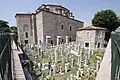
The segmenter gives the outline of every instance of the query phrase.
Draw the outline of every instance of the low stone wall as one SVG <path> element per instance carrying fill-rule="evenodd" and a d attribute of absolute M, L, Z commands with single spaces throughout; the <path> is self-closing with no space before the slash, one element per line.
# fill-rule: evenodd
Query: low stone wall
<path fill-rule="evenodd" d="M 111 80 L 111 39 L 110 39 L 107 47 L 102 61 L 100 67 L 100 68 L 97 74 L 96 80 Z"/>

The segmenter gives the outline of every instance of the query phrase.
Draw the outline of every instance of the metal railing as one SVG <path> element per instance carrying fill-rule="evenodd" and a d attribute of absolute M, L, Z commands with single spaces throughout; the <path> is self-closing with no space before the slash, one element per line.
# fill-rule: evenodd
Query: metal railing
<path fill-rule="evenodd" d="M 12 76 L 11 67 L 11 48 L 10 35 L 6 33 L 0 32 L 0 80 L 12 80 Z"/>
<path fill-rule="evenodd" d="M 111 64 L 112 62 L 111 71 L 111 80 L 120 80 L 120 34 L 115 33 L 111 35 L 112 43 L 111 42 L 112 46 L 111 47 L 112 51 L 112 55 Z"/>

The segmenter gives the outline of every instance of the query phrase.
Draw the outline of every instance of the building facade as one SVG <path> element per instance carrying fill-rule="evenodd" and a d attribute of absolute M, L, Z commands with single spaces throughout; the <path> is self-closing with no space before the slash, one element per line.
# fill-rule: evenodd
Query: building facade
<path fill-rule="evenodd" d="M 106 43 L 104 39 L 105 39 L 105 37 L 106 29 L 104 28 L 97 27 L 93 26 L 89 26 L 87 27 L 81 28 L 77 30 L 76 35 L 76 41 L 80 41 L 84 43 L 84 48 L 104 48 L 104 44 Z"/>
<path fill-rule="evenodd" d="M 19 39 L 18 39 L 21 44 L 27 43 L 32 44 L 34 43 L 37 44 L 41 41 L 41 42 L 46 43 L 54 44 L 54 45 L 67 42 L 70 41 L 76 41 L 76 30 L 79 28 L 83 27 L 84 22 L 74 19 L 74 18 L 73 14 L 66 8 L 59 5 L 46 5 L 44 4 L 38 8 L 35 13 L 27 14 L 16 14 L 16 19 L 18 30 Z"/>

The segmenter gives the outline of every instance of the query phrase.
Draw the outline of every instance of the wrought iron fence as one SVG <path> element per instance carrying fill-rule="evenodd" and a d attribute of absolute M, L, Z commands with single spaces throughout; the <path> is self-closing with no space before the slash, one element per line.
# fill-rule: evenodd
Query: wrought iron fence
<path fill-rule="evenodd" d="M 111 47 L 112 51 L 112 55 L 111 64 L 112 62 L 111 71 L 111 80 L 120 80 L 120 34 L 118 33 L 112 33 L 111 37 L 112 43 L 111 42 L 112 46 Z"/>
<path fill-rule="evenodd" d="M 0 80 L 12 80 L 12 76 L 11 67 L 11 48 L 10 35 L 8 33 L 0 32 Z"/>

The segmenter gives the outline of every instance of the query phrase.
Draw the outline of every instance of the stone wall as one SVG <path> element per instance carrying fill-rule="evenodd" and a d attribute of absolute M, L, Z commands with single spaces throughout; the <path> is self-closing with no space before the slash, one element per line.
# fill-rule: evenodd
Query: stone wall
<path fill-rule="evenodd" d="M 43 34 L 44 40 L 42 41 L 45 41 L 45 36 L 51 36 L 51 38 L 52 38 L 54 43 L 56 44 L 57 36 L 62 36 L 62 38 L 64 41 L 65 43 L 65 37 L 68 36 L 69 36 L 69 39 L 70 37 L 72 41 L 75 41 L 76 39 L 76 30 L 81 27 L 83 27 L 83 22 L 77 21 L 63 16 L 47 12 L 43 11 L 42 10 L 43 16 L 43 28 L 44 26 L 43 30 Z M 61 27 L 63 24 L 63 29 L 61 29 Z M 70 25 L 71 27 L 71 32 L 70 29 Z"/>
<path fill-rule="evenodd" d="M 104 40 L 105 34 L 105 30 L 79 30 L 81 31 L 77 31 L 76 34 L 76 41 L 81 41 L 85 43 L 86 42 L 90 44 L 90 48 L 97 48 L 98 44 L 99 43 L 100 43 L 100 47 L 103 48 L 104 46 Z"/>
<path fill-rule="evenodd" d="M 101 43 L 100 47 L 101 45 L 101 48 L 104 48 L 104 44 L 105 42 L 104 37 L 105 39 L 105 34 L 106 30 L 96 30 L 96 41 L 94 42 L 99 43 Z M 96 47 L 97 47 L 97 46 L 96 45 Z"/>
<path fill-rule="evenodd" d="M 24 43 L 24 40 L 28 40 L 29 45 L 30 44 L 33 43 L 33 36 L 32 38 L 33 34 L 32 31 L 31 27 L 32 29 L 31 22 L 31 15 L 29 14 L 30 15 L 26 14 L 25 15 L 21 14 L 23 15 L 17 15 L 16 18 L 17 25 L 18 29 L 18 33 L 19 39 L 18 38 L 19 42 Z M 28 34 L 28 38 L 25 37 L 24 25 L 28 25 L 28 31 L 27 29 Z"/>
<path fill-rule="evenodd" d="M 96 34 L 95 36 L 96 32 L 95 30 L 80 30 L 82 31 L 77 31 L 76 34 L 76 41 L 86 42 L 90 43 L 90 47 L 93 48 L 94 46 L 95 40 Z M 89 34 L 88 35 L 88 33 L 89 33 Z"/>
<path fill-rule="evenodd" d="M 84 23 L 80 21 L 68 17 L 60 14 L 55 13 L 48 11 L 42 10 L 40 11 L 35 13 L 29 14 L 16 14 L 17 28 L 18 26 L 19 43 L 20 41 L 23 45 L 25 42 L 25 40 L 28 40 L 28 44 L 34 44 L 32 43 L 38 44 L 40 40 L 45 43 L 47 42 L 46 40 L 46 36 L 51 36 L 51 40 L 49 41 L 53 41 L 53 44 L 57 45 L 57 36 L 61 36 L 60 40 L 58 41 L 60 42 L 64 42 L 62 43 L 66 42 L 66 37 L 67 35 L 69 40 L 70 38 L 70 41 L 76 41 L 76 30 L 79 28 L 83 27 L 83 25 Z M 24 31 L 24 25 L 28 25 L 28 30 Z M 28 32 L 28 38 L 26 38 L 25 33 Z M 62 27 L 63 24 L 63 29 Z"/>
<path fill-rule="evenodd" d="M 37 32 L 38 44 L 40 40 L 43 42 L 44 42 L 43 39 L 43 12 L 39 12 L 41 13 L 36 14 L 36 24 Z"/>

